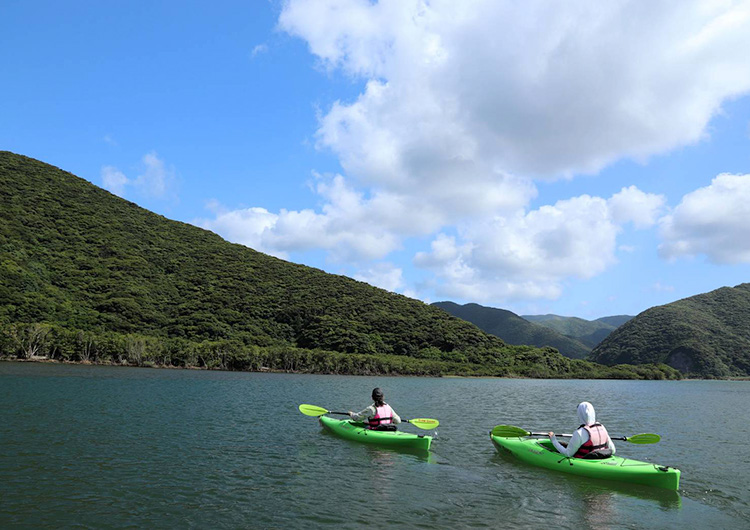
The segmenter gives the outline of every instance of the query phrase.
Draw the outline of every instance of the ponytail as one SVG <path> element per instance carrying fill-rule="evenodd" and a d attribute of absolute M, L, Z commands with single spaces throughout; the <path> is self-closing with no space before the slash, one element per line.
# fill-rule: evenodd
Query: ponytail
<path fill-rule="evenodd" d="M 375 388 L 372 392 L 372 399 L 374 400 L 376 407 L 379 407 L 384 405 L 385 404 L 384 400 L 384 396 L 382 390 L 379 388 Z"/>

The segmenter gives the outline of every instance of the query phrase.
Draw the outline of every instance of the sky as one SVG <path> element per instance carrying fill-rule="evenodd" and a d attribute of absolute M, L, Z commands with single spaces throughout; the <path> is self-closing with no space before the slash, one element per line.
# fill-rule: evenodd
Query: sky
<path fill-rule="evenodd" d="M 137 1 L 129 2 L 5 0 L 0 3 L 0 148 L 50 163 L 163 216 L 211 230 L 226 239 L 287 260 L 351 277 L 428 303 L 445 300 L 504 308 L 521 315 L 550 313 L 591 319 L 639 312 L 689 296 L 750 281 L 750 0 L 588 1 L 435 0 Z"/>

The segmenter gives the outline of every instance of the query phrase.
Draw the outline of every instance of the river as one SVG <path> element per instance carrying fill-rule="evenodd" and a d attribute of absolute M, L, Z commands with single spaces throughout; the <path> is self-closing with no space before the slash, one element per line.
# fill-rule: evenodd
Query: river
<path fill-rule="evenodd" d="M 386 526 L 398 528 L 750 528 L 750 381 L 593 381 L 333 376 L 220 372 L 4 362 L 0 363 L 0 528 L 126 528 L 290 528 Z M 568 432 L 577 427 L 575 407 L 581 400 L 591 401 L 613 437 L 654 431 L 663 437 L 656 445 L 617 444 L 619 455 L 680 468 L 683 474 L 679 492 L 587 480 L 531 467 L 496 452 L 486 433 L 496 424 L 513 424 L 532 430 Z M 441 421 L 430 454 L 413 454 L 352 443 L 323 432 L 315 419 L 298 413 L 298 404 L 309 403 L 333 410 L 364 409 L 374 386 L 382 387 L 388 401 L 401 416 L 437 418 Z M 407 424 L 403 429 L 422 432 Z"/>

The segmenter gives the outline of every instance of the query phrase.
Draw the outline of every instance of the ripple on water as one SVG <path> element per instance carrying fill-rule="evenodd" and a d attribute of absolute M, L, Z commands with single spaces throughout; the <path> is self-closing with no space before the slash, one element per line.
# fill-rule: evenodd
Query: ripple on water
<path fill-rule="evenodd" d="M 613 381 L 605 382 L 311 376 L 45 366 L 14 367 L 14 363 L 0 363 L 0 477 L 0 526 L 57 527 L 301 528 L 327 526 L 359 528 L 387 518 L 389 528 L 579 527 L 630 528 L 747 527 L 750 496 L 746 486 L 750 453 L 746 444 L 750 382 L 743 385 Z M 585 480 L 528 466 L 496 452 L 486 433 L 496 424 L 505 423 L 532 429 L 566 431 L 575 427 L 575 404 L 584 399 L 592 402 L 611 433 L 659 432 L 665 439 L 655 446 L 618 445 L 618 452 L 639 459 L 674 465 L 683 470 L 683 494 L 631 488 Z M 418 455 L 347 442 L 321 430 L 316 420 L 298 413 L 299 403 L 314 403 L 332 410 L 363 409 L 374 386 L 384 387 L 387 399 L 403 417 L 435 417 L 442 422 L 431 453 Z M 723 447 L 728 451 L 701 453 L 697 440 Z M 731 410 L 733 421 L 729 423 L 711 414 L 714 409 Z"/>

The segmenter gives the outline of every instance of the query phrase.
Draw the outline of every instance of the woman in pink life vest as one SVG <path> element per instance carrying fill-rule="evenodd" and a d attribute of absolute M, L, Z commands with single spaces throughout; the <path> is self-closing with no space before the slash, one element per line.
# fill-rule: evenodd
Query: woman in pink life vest
<path fill-rule="evenodd" d="M 381 388 L 375 388 L 372 392 L 372 398 L 374 403 L 358 413 L 348 411 L 350 417 L 356 421 L 364 421 L 368 428 L 374 430 L 396 430 L 395 424 L 401 423 L 401 419 L 389 405 L 384 402 L 384 396 Z"/>
<path fill-rule="evenodd" d="M 587 458 L 605 458 L 615 453 L 615 447 L 605 427 L 596 421 L 595 411 L 593 406 L 588 402 L 583 402 L 578 405 L 577 412 L 581 426 L 575 431 L 566 447 L 558 442 L 553 432 L 549 432 L 549 437 L 557 451 L 568 457 Z"/>

